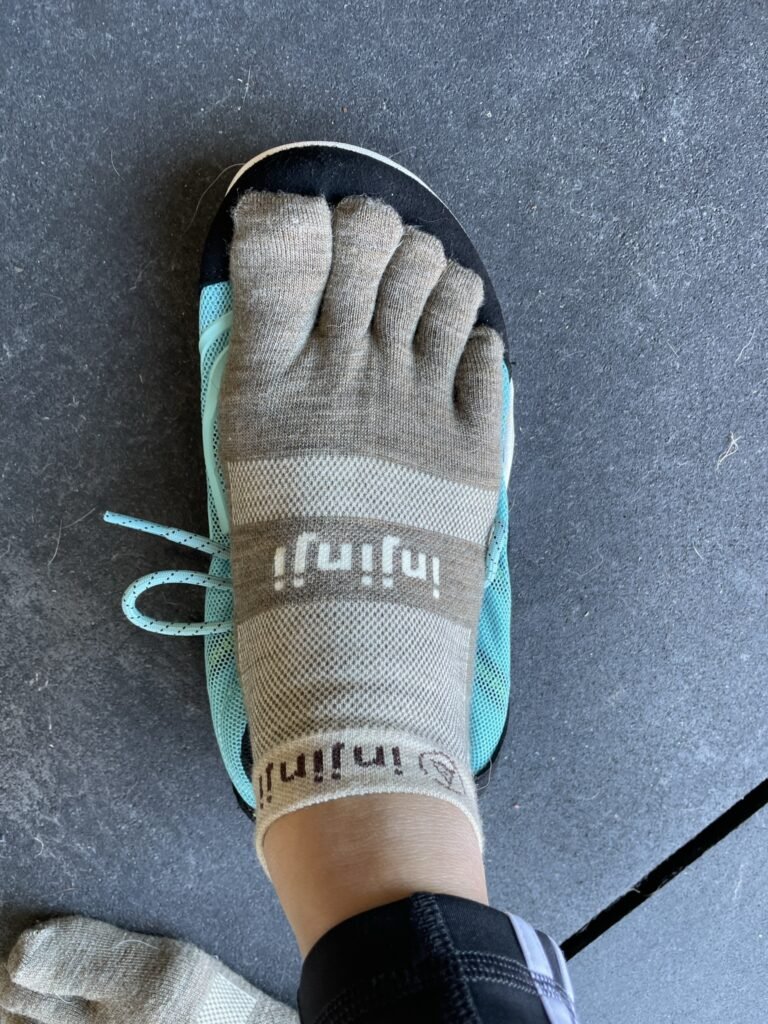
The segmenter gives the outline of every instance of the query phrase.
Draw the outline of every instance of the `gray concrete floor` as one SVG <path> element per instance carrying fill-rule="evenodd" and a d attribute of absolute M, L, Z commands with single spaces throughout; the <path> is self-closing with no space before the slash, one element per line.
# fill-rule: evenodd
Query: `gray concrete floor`
<path fill-rule="evenodd" d="M 206 3 L 8 3 L 0 11 L 5 56 L 0 171 L 3 241 L 1 378 L 3 405 L 1 549 L 0 930 L 6 944 L 21 924 L 43 915 L 72 910 L 193 940 L 275 994 L 291 998 L 299 968 L 286 925 L 251 852 L 249 824 L 235 808 L 208 724 L 200 646 L 139 633 L 121 618 L 118 595 L 131 579 L 154 568 L 198 564 L 162 543 L 103 526 L 95 510 L 109 507 L 200 531 L 205 525 L 197 401 L 196 280 L 200 246 L 232 165 L 273 144 L 304 138 L 330 138 L 371 147 L 407 164 L 448 201 L 473 236 L 497 284 L 512 338 L 518 401 L 518 454 L 512 482 L 513 712 L 506 751 L 484 803 L 492 900 L 565 939 L 766 776 L 766 519 L 768 358 L 766 257 L 767 17 L 762 2 L 504 2 Z M 750 964 L 745 984 L 766 988 L 765 930 L 764 857 L 757 818 L 587 949 L 573 962 L 588 1022 L 679 1019 L 681 991 L 708 990 L 688 1016 L 699 1024 L 722 1021 L 726 1003 L 744 1023 L 764 1019 L 754 998 L 739 1003 L 725 979 Z M 687 912 L 708 907 L 726 934 L 717 971 Z M 654 934 L 674 945 L 676 974 L 660 973 L 645 952 Z M 632 966 L 631 1013 L 616 981 Z"/>

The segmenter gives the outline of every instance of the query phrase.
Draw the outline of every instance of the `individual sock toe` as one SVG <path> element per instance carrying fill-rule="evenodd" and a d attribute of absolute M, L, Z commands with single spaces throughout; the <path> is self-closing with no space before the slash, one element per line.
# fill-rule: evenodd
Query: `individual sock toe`
<path fill-rule="evenodd" d="M 486 325 L 478 325 L 472 331 L 459 361 L 454 384 L 454 402 L 459 415 L 468 425 L 476 430 L 483 430 L 488 436 L 488 444 L 493 444 L 498 434 L 498 427 L 503 401 L 502 373 L 504 350 L 502 339 L 496 331 Z"/>
<path fill-rule="evenodd" d="M 325 198 L 250 191 L 241 198 L 234 211 L 234 231 L 230 257 L 231 277 L 237 314 L 233 330 L 230 360 L 260 364 L 275 370 L 290 364 L 305 343 L 315 323 L 331 266 L 332 248 L 331 213 Z M 257 335 L 252 330 L 252 324 L 260 325 Z M 258 338 L 258 346 L 253 345 L 252 338 Z"/>
<path fill-rule="evenodd" d="M 483 300 L 483 286 L 481 278 L 474 272 L 452 261 L 447 266 L 431 293 L 419 326 L 415 342 L 417 356 L 429 363 L 449 381 L 453 382 L 457 365 L 476 320 Z"/>
<path fill-rule="evenodd" d="M 94 1019 L 87 1002 L 78 998 L 53 995 L 43 995 L 15 984 L 11 980 L 5 968 L 0 965 L 0 1024 L 84 1024 Z M 100 1022 L 103 1017 L 97 1017 Z"/>
<path fill-rule="evenodd" d="M 419 322 L 430 295 L 446 267 L 447 261 L 441 242 L 435 237 L 414 227 L 405 227 L 402 238 L 383 276 L 378 295 L 374 325 L 374 335 L 385 345 L 412 345 Z"/>
<path fill-rule="evenodd" d="M 15 944 L 8 957 L 7 970 L 11 981 L 26 988 L 45 993 L 50 970 L 52 942 L 57 926 L 61 926 L 69 919 L 64 918 L 57 922 L 47 922 L 26 930 Z"/>
<path fill-rule="evenodd" d="M 341 336 L 352 342 L 370 329 L 382 276 L 401 239 L 403 228 L 402 222 L 395 210 L 380 201 L 360 196 L 344 198 L 336 207 L 333 216 L 333 254 L 332 265 L 320 316 L 320 335 L 338 340 Z"/>

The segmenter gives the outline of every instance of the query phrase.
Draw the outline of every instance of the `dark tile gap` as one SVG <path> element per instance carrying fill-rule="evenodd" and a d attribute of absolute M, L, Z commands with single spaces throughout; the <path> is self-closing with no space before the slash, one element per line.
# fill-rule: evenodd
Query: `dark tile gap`
<path fill-rule="evenodd" d="M 768 802 L 768 777 L 660 863 L 637 883 L 564 941 L 561 946 L 566 959 L 571 959 L 633 911 L 680 873 L 765 806 Z"/>

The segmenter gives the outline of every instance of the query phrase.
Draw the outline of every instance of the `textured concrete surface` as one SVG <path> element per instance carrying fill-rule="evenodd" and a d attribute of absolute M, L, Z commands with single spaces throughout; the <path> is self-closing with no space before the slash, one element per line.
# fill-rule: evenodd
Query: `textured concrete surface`
<path fill-rule="evenodd" d="M 698 1024 L 717 1024 L 731 1020 L 756 1022 L 765 1020 L 768 1002 L 765 983 L 768 940 L 768 907 L 764 882 L 768 873 L 768 810 L 764 809 L 603 937 L 572 960 L 571 973 L 579 998 L 579 1011 L 585 1024 L 646 1024 L 650 1019 L 660 1024 L 694 1021 Z"/>
<path fill-rule="evenodd" d="M 193 939 L 278 995 L 292 992 L 298 965 L 276 903 L 252 856 L 247 823 L 233 805 L 208 724 L 199 646 L 138 633 L 120 615 L 119 595 L 130 580 L 154 568 L 200 564 L 163 543 L 103 526 L 95 511 L 107 507 L 202 531 L 205 526 L 197 401 L 195 281 L 201 242 L 233 165 L 274 144 L 302 138 L 331 138 L 375 148 L 409 165 L 453 205 L 488 261 L 514 338 L 519 439 L 512 494 L 514 709 L 508 745 L 485 802 L 492 897 L 563 939 L 766 775 L 766 400 L 768 393 L 766 242 L 766 12 L 760 2 L 461 2 L 251 3 L 7 3 L 0 12 L 4 52 L 0 176 L 3 243 L 1 376 L 3 425 L 1 522 L 0 917 L 6 937 L 32 916 L 68 909 Z M 151 608 L 195 613 L 197 596 L 175 595 Z"/>

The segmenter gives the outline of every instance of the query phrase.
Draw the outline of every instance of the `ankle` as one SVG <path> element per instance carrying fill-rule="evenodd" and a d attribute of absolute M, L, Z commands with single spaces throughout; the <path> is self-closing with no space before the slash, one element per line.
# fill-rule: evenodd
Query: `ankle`
<path fill-rule="evenodd" d="M 415 794 L 387 793 L 343 798 L 300 809 L 276 820 L 264 838 L 264 855 L 270 875 L 303 954 L 328 930 L 346 919 L 374 907 L 399 900 L 421 890 L 459 896 L 488 904 L 481 848 L 473 824 L 460 809 L 440 799 Z"/>

